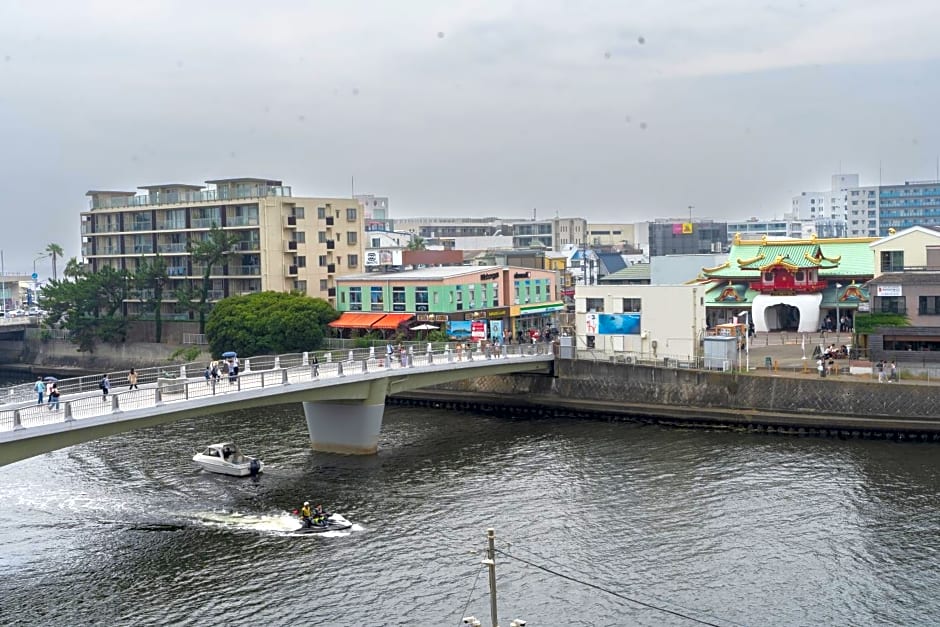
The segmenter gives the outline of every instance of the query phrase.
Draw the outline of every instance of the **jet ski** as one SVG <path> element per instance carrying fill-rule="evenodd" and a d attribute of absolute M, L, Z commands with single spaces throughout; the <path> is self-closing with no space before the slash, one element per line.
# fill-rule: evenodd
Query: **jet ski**
<path fill-rule="evenodd" d="M 330 531 L 341 531 L 350 529 L 353 525 L 342 516 L 334 513 L 335 514 L 325 514 L 325 518 L 322 524 L 316 524 L 308 519 L 300 519 L 301 527 L 291 533 L 301 535 L 322 533 Z"/>

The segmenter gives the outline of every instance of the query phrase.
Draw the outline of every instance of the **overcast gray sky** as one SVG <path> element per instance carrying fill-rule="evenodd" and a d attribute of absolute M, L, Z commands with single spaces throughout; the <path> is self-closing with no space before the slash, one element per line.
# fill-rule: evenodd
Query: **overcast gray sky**
<path fill-rule="evenodd" d="M 0 4 L 0 206 L 6 269 L 31 271 L 34 256 L 52 241 L 62 244 L 68 257 L 79 254 L 79 215 L 88 189 L 133 189 L 139 185 L 239 176 L 279 177 L 299 195 L 348 195 L 353 174 L 358 192 L 391 196 L 392 216 L 443 215 L 580 215 L 595 221 L 631 221 L 688 214 L 719 219 L 780 216 L 799 191 L 826 189 L 832 172 L 859 172 L 863 184 L 886 182 L 936 178 L 940 143 L 938 70 L 940 3 L 935 0 L 881 0 L 763 2 L 747 0 L 574 2 L 566 0 L 463 2 L 404 0 L 397 2 L 334 1 L 4 0 Z M 43 277 L 52 271 L 40 260 Z"/>

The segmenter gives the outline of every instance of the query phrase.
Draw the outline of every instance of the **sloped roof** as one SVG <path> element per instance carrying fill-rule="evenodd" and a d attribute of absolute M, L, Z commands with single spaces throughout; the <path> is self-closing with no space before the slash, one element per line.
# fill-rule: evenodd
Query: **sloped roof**
<path fill-rule="evenodd" d="M 607 274 L 611 274 L 624 269 L 627 265 L 620 254 L 610 253 L 598 253 L 597 257 L 605 269 Z"/>
<path fill-rule="evenodd" d="M 874 275 L 874 255 L 868 245 L 877 238 L 836 238 L 801 240 L 741 240 L 736 238 L 729 253 L 728 262 L 712 268 L 703 268 L 702 272 L 708 278 L 753 278 L 760 267 L 771 263 L 781 254 L 789 255 L 792 260 L 801 260 L 806 264 L 805 253 L 818 246 L 822 256 L 829 260 L 838 260 L 838 265 L 828 264 L 823 265 L 807 264 L 798 267 L 818 267 L 820 277 L 854 276 L 869 277 Z"/>
<path fill-rule="evenodd" d="M 650 263 L 638 263 L 629 266 L 600 278 L 600 282 L 631 281 L 644 280 L 649 281 L 651 276 L 650 267 Z"/>

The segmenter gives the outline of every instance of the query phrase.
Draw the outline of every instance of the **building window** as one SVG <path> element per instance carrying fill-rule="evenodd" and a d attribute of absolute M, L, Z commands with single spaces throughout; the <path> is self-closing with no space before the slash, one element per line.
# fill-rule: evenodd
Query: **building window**
<path fill-rule="evenodd" d="M 349 268 L 354 268 L 358 267 L 358 255 L 354 254 L 350 254 L 347 259 Z"/>
<path fill-rule="evenodd" d="M 883 251 L 880 253 L 881 267 L 881 272 L 899 272 L 904 270 L 904 251 Z"/>
<path fill-rule="evenodd" d="M 456 305 L 455 310 L 462 311 L 464 307 L 463 304 L 463 293 L 462 286 L 458 285 L 455 290 L 456 294 Z"/>
<path fill-rule="evenodd" d="M 372 238 L 371 241 L 371 247 L 374 248 L 379 248 L 381 244 L 380 243 L 380 238 Z"/>
<path fill-rule="evenodd" d="M 353 231 L 350 231 L 346 233 L 347 239 L 347 245 L 352 246 L 357 245 L 357 232 Z"/>
<path fill-rule="evenodd" d="M 305 209 L 302 207 L 294 207 L 293 214 L 297 219 L 304 219 L 305 217 Z"/>
<path fill-rule="evenodd" d="M 318 257 L 318 265 L 321 267 L 325 267 L 328 265 L 327 262 L 327 256 L 325 255 L 321 255 L 319 256 Z"/>
<path fill-rule="evenodd" d="M 299 268 L 305 268 L 306 266 L 306 257 L 304 256 L 296 256 L 295 260 L 296 264 L 295 265 Z"/>
<path fill-rule="evenodd" d="M 498 308 L 499 304 L 499 287 L 497 283 L 493 283 L 493 306 Z"/>
<path fill-rule="evenodd" d="M 370 297 L 371 311 L 384 311 L 384 292 L 382 286 L 374 286 L 370 288 Z"/>
<path fill-rule="evenodd" d="M 415 288 L 415 312 L 425 312 L 429 311 L 428 287 L 424 286 Z"/>
<path fill-rule="evenodd" d="M 604 312 L 604 298 L 586 298 L 586 312 L 595 312 L 597 313 Z"/>
<path fill-rule="evenodd" d="M 795 281 L 800 282 L 804 282 L 805 280 L 805 272 L 801 270 L 800 270 L 795 273 L 794 278 L 795 276 Z"/>
<path fill-rule="evenodd" d="M 876 297 L 875 310 L 876 312 L 885 313 L 906 314 L 906 304 L 905 297 L 901 296 L 897 297 Z"/>
<path fill-rule="evenodd" d="M 326 211 L 325 207 L 318 207 L 317 210 L 317 215 L 318 219 L 325 219 L 326 217 Z"/>
<path fill-rule="evenodd" d="M 622 311 L 625 313 L 641 313 L 641 299 L 637 298 L 624 298 L 622 304 Z"/>
<path fill-rule="evenodd" d="M 396 312 L 402 312 L 406 311 L 406 302 L 405 287 L 392 287 L 392 310 Z"/>
<path fill-rule="evenodd" d="M 295 233 L 295 241 L 299 243 L 305 243 L 305 234 L 306 233 L 299 231 Z"/>
<path fill-rule="evenodd" d="M 320 288 L 319 286 L 320 291 L 327 291 L 328 289 L 328 280 L 326 279 L 321 279 L 319 282 Z"/>
<path fill-rule="evenodd" d="M 326 232 L 324 231 L 319 231 L 318 234 L 318 243 L 322 243 L 320 244 L 326 243 L 327 239 Z"/>
<path fill-rule="evenodd" d="M 294 290 L 302 293 L 306 293 L 307 289 L 307 281 L 303 280 L 294 281 Z"/>
<path fill-rule="evenodd" d="M 349 289 L 350 307 L 349 306 L 350 311 L 362 311 L 362 298 L 361 287 L 352 287 Z"/>
<path fill-rule="evenodd" d="M 346 218 L 348 222 L 355 222 L 357 219 L 357 208 L 346 208 Z"/>
<path fill-rule="evenodd" d="M 940 315 L 940 296 L 919 296 L 919 304 L 918 315 Z"/>

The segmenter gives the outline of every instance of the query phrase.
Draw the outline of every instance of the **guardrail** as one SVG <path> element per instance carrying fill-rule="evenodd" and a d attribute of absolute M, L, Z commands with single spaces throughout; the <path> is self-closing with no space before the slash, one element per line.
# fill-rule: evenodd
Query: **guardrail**
<path fill-rule="evenodd" d="M 57 384 L 60 394 L 58 406 L 50 405 L 45 397 L 42 405 L 38 404 L 34 383 L 10 387 L 0 407 L 0 432 L 71 421 L 128 410 L 159 406 L 164 403 L 235 393 L 241 391 L 392 369 L 398 370 L 467 361 L 519 358 L 549 355 L 551 347 L 544 344 L 503 347 L 485 347 L 481 350 L 459 350 L 456 345 L 443 345 L 435 351 L 429 343 L 424 351 L 405 350 L 389 356 L 371 349 L 351 350 L 347 352 L 328 351 L 256 356 L 240 361 L 245 368 L 236 375 L 205 378 L 205 365 L 193 363 L 180 366 L 177 372 L 156 368 L 140 369 L 138 376 L 138 389 L 119 390 L 128 385 L 127 372 L 109 374 L 111 392 L 105 395 L 98 385 L 105 374 L 58 380 Z"/>

